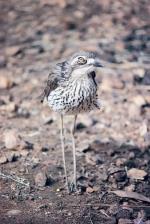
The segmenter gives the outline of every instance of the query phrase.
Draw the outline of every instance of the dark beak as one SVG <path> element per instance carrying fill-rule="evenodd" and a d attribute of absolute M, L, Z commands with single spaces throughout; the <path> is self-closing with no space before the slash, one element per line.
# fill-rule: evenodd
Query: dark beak
<path fill-rule="evenodd" d="M 96 67 L 105 67 L 99 62 L 95 62 L 94 65 Z"/>

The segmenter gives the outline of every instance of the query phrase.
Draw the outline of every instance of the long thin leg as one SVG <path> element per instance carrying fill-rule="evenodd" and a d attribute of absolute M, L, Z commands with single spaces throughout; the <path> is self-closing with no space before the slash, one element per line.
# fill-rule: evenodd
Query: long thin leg
<path fill-rule="evenodd" d="M 77 177 L 76 172 L 76 153 L 75 140 L 74 136 L 75 132 L 75 128 L 77 116 L 76 114 L 74 118 L 73 129 L 71 131 L 72 141 L 73 155 L 73 165 L 74 175 L 73 182 L 75 191 L 77 188 L 76 175 Z"/>
<path fill-rule="evenodd" d="M 68 180 L 66 167 L 65 152 L 64 137 L 64 129 L 63 125 L 64 127 L 63 120 L 63 115 L 61 115 L 61 120 L 60 135 L 61 140 L 62 154 L 64 167 L 64 171 L 66 180 L 66 184 L 69 192 L 69 190 Z"/>

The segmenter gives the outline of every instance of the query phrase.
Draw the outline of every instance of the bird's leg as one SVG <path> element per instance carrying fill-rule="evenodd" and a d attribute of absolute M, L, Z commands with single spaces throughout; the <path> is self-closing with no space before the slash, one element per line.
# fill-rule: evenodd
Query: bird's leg
<path fill-rule="evenodd" d="M 66 165 L 65 154 L 65 150 L 64 139 L 65 141 L 64 134 L 64 128 L 63 119 L 63 115 L 61 115 L 61 123 L 60 134 L 61 142 L 62 152 L 63 162 L 65 175 L 67 188 L 69 192 L 69 187 L 67 174 Z"/>
<path fill-rule="evenodd" d="M 74 185 L 73 188 L 76 192 L 77 187 L 76 174 L 76 154 L 75 139 L 74 135 L 75 133 L 75 129 L 76 123 L 77 115 L 75 115 L 73 125 L 73 127 L 71 131 L 72 142 L 73 154 L 73 172 L 74 170 L 73 185 Z"/>

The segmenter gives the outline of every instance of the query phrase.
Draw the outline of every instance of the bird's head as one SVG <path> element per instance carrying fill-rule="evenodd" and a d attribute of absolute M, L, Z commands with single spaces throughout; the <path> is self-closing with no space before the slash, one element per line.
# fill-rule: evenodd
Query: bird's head
<path fill-rule="evenodd" d="M 72 71 L 74 75 L 80 75 L 87 74 L 96 70 L 97 67 L 103 67 L 98 58 L 96 54 L 92 52 L 86 52 L 82 51 L 84 52 L 79 52 L 75 54 L 70 58 L 69 63 L 71 67 Z"/>

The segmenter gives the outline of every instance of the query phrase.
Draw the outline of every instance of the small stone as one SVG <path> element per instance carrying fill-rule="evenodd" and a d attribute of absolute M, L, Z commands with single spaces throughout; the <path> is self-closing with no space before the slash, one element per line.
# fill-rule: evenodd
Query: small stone
<path fill-rule="evenodd" d="M 98 154 L 90 153 L 86 153 L 85 158 L 86 162 L 92 165 L 98 165 L 103 163 L 101 156 Z"/>
<path fill-rule="evenodd" d="M 138 95 L 134 97 L 133 96 L 132 100 L 136 106 L 140 107 L 146 104 L 146 102 L 143 96 L 142 95 Z"/>
<path fill-rule="evenodd" d="M 25 52 L 27 54 L 31 55 L 35 55 L 39 53 L 40 53 L 40 49 L 38 48 L 28 48 L 30 49 L 26 49 Z"/>
<path fill-rule="evenodd" d="M 12 162 L 17 161 L 20 156 L 21 156 L 19 152 L 14 152 L 16 151 L 7 153 L 7 158 L 9 162 Z"/>
<path fill-rule="evenodd" d="M 141 74 L 138 74 L 134 76 L 134 83 L 145 85 L 150 85 L 150 71 L 149 70 L 145 70 L 147 71 L 144 71 L 144 75 L 142 71 Z"/>
<path fill-rule="evenodd" d="M 132 224 L 132 221 L 129 219 L 125 219 L 121 218 L 118 220 L 118 224 Z"/>
<path fill-rule="evenodd" d="M 42 122 L 44 125 L 53 123 L 54 120 L 52 116 L 49 115 L 49 111 L 48 110 L 44 110 L 44 112 L 43 110 L 41 114 Z"/>
<path fill-rule="evenodd" d="M 8 216 L 13 216 L 18 215 L 22 212 L 20 210 L 14 209 L 13 210 L 9 210 L 7 213 Z"/>
<path fill-rule="evenodd" d="M 146 85 L 150 85 L 150 71 L 148 70 L 146 70 L 146 71 L 143 78 L 142 84 Z"/>
<path fill-rule="evenodd" d="M 90 147 L 90 144 L 86 141 L 88 140 L 84 140 L 82 141 L 81 141 L 77 148 L 77 154 L 85 153 L 85 152 L 89 151 Z"/>
<path fill-rule="evenodd" d="M 94 191 L 94 189 L 90 187 L 87 187 L 86 190 L 87 193 L 93 193 Z"/>
<path fill-rule="evenodd" d="M 47 146 L 43 146 L 41 149 L 42 152 L 48 152 L 49 151 L 49 147 Z"/>
<path fill-rule="evenodd" d="M 11 130 L 9 130 L 5 131 L 4 135 L 4 139 L 5 147 L 8 149 L 12 149 L 16 150 L 17 148 L 20 149 L 31 149 L 33 148 L 33 144 L 23 140 L 19 134 L 18 134 L 17 130 L 13 129 Z"/>
<path fill-rule="evenodd" d="M 17 115 L 18 117 L 29 118 L 30 117 L 30 113 L 26 108 L 22 108 L 20 107 L 18 108 L 17 109 Z"/>
<path fill-rule="evenodd" d="M 128 156 L 128 159 L 134 159 L 135 157 L 135 153 L 134 152 L 130 152 Z"/>
<path fill-rule="evenodd" d="M 126 172 L 124 171 L 119 171 L 121 172 L 117 172 L 113 174 L 113 176 L 117 183 L 118 182 L 122 182 L 126 180 Z"/>
<path fill-rule="evenodd" d="M 145 73 L 145 70 L 142 68 L 137 68 L 133 70 L 134 75 L 135 74 L 134 78 L 138 76 L 138 77 L 143 78 Z"/>
<path fill-rule="evenodd" d="M 13 83 L 11 79 L 6 76 L 4 75 L 6 74 L 2 75 L 4 76 L 0 75 L 0 89 L 8 89 L 12 87 L 13 85 Z"/>
<path fill-rule="evenodd" d="M 140 135 L 143 137 L 147 134 L 148 130 L 148 128 L 146 122 L 142 122 L 144 123 L 140 126 Z"/>
<path fill-rule="evenodd" d="M 21 156 L 26 157 L 30 154 L 29 153 L 28 151 L 23 149 L 23 150 L 20 151 Z"/>
<path fill-rule="evenodd" d="M 19 142 L 19 138 L 17 133 L 16 130 L 8 130 L 10 131 L 6 131 L 4 134 L 4 139 L 5 147 L 8 149 L 14 149 L 18 146 Z"/>
<path fill-rule="evenodd" d="M 0 55 L 0 68 L 4 68 L 5 67 L 7 63 L 6 58 L 2 55 Z"/>
<path fill-rule="evenodd" d="M 122 165 L 124 165 L 127 160 L 128 159 L 122 158 L 118 158 L 116 161 L 116 166 L 118 166 L 118 167 Z"/>
<path fill-rule="evenodd" d="M 47 179 L 46 174 L 44 172 L 40 172 L 36 174 L 35 178 L 35 182 L 36 186 L 40 187 L 44 187 L 46 185 Z"/>
<path fill-rule="evenodd" d="M 17 105 L 13 102 L 11 102 L 9 103 L 5 105 L 5 104 L 1 106 L 1 110 L 4 111 L 11 112 L 15 112 L 17 109 Z"/>
<path fill-rule="evenodd" d="M 14 56 L 20 52 L 20 46 L 11 46 L 6 48 L 5 47 L 5 52 L 7 56 Z"/>
<path fill-rule="evenodd" d="M 135 185 L 133 184 L 130 185 L 125 187 L 125 190 L 128 191 L 133 192 L 135 189 Z"/>
<path fill-rule="evenodd" d="M 135 168 L 131 168 L 131 169 L 127 171 L 127 176 L 132 179 L 139 180 L 144 180 L 144 179 L 147 175 L 147 173 L 143 170 L 142 170 Z"/>
<path fill-rule="evenodd" d="M 0 159 L 0 164 L 8 163 L 6 162 L 8 161 L 6 156 L 1 156 Z"/>
<path fill-rule="evenodd" d="M 47 116 L 44 120 L 43 118 L 44 122 L 43 123 L 44 125 L 47 124 L 52 124 L 53 122 L 53 120 L 50 115 L 48 118 Z"/>

